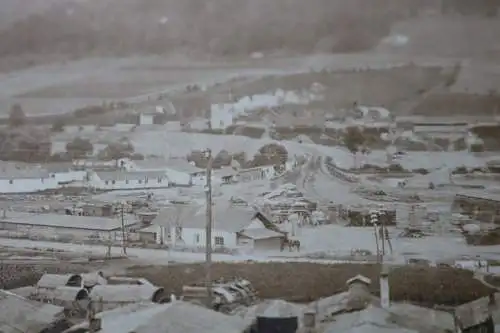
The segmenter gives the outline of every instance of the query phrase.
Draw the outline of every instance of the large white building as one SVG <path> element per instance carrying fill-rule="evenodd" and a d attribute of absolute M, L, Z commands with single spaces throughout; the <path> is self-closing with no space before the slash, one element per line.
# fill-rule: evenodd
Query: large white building
<path fill-rule="evenodd" d="M 55 214 L 37 214 L 8 211 L 4 210 L 0 218 L 0 230 L 11 234 L 18 237 L 22 236 L 56 240 L 83 240 L 87 239 L 98 240 L 111 240 L 113 241 L 122 239 L 122 222 L 120 218 L 116 217 L 105 218 L 101 217 L 82 216 Z M 123 225 L 128 229 L 139 223 L 137 220 L 131 216 L 125 215 Z"/>
<path fill-rule="evenodd" d="M 280 246 L 283 234 L 277 232 L 266 228 L 264 223 L 265 217 L 252 209 L 215 206 L 214 211 L 212 237 L 212 244 L 214 248 L 235 248 L 241 246 L 264 249 L 278 250 Z M 175 247 L 204 247 L 206 243 L 206 216 L 204 207 L 198 207 L 188 206 L 181 212 L 182 216 L 177 217 L 174 215 L 180 213 L 174 209 L 170 208 L 163 209 L 152 222 L 153 226 L 148 228 L 149 232 L 156 234 L 156 239 L 158 243 L 170 243 Z"/>

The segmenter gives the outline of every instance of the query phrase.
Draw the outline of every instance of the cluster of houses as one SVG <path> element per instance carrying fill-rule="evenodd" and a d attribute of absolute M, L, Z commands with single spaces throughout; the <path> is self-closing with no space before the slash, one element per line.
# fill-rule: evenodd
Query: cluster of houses
<path fill-rule="evenodd" d="M 0 194 L 33 193 L 59 189 L 65 187 L 77 188 L 78 187 L 104 191 L 119 190 L 157 189 L 172 187 L 184 187 L 196 185 L 204 185 L 206 181 L 205 176 L 206 170 L 198 168 L 186 160 L 182 159 L 154 159 L 138 161 L 132 161 L 127 158 L 112 162 L 94 161 L 76 161 L 68 163 L 51 163 L 37 166 L 6 162 L 0 162 Z M 237 170 L 233 168 L 228 168 L 214 171 L 214 181 L 222 183 L 229 183 L 235 181 L 241 175 L 242 180 L 270 177 L 274 176 L 273 166 L 265 166 L 257 168 Z M 292 167 L 294 163 L 289 163 L 288 167 Z"/>

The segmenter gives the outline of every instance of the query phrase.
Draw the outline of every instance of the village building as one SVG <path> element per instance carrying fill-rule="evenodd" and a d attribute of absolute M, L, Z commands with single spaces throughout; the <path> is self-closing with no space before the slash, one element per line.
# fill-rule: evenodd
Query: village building
<path fill-rule="evenodd" d="M 37 214 L 8 211 L 4 210 L 2 216 L 0 216 L 0 230 L 4 230 L 17 235 L 24 235 L 31 238 L 37 238 L 51 240 L 68 240 L 66 241 L 87 240 L 116 241 L 122 239 L 122 221 L 118 218 L 91 217 L 83 216 L 74 216 L 58 214 Z M 137 220 L 129 215 L 124 216 L 123 224 L 127 230 L 131 229 L 138 224 Z"/>
<path fill-rule="evenodd" d="M 465 192 L 459 193 L 455 196 L 452 206 L 452 212 L 457 213 L 464 214 L 477 221 L 488 223 L 500 224 L 500 196 L 496 194 L 492 193 L 473 191 L 469 191 Z"/>
<path fill-rule="evenodd" d="M 284 238 L 284 234 L 271 229 L 272 225 L 265 216 L 251 209 L 247 209 L 239 207 L 228 207 L 214 206 L 214 215 L 212 237 L 212 243 L 214 248 L 230 248 L 243 247 L 255 250 L 279 250 L 282 242 Z M 152 223 L 152 227 L 148 228 L 151 233 L 155 235 L 154 238 L 158 243 L 165 242 L 163 243 L 171 242 L 172 246 L 183 247 L 204 247 L 206 243 L 206 217 L 204 209 L 197 207 L 189 206 L 180 218 L 171 217 L 176 211 L 169 208 L 162 210 Z"/>
<path fill-rule="evenodd" d="M 155 158 L 129 162 L 126 167 L 130 170 L 145 171 L 158 171 L 165 172 L 170 181 L 172 186 L 188 186 L 204 181 L 205 170 L 198 168 L 184 159 L 177 158 L 175 159 L 170 159 Z"/>
<path fill-rule="evenodd" d="M 145 302 L 127 305 L 123 307 L 103 312 L 96 315 L 97 320 L 94 323 L 94 333 L 113 333 L 124 332 L 147 333 L 172 332 L 193 333 L 242 333 L 246 331 L 247 325 L 245 321 L 237 316 L 230 316 L 208 309 L 204 307 L 180 301 L 176 301 L 166 304 L 157 304 L 149 302 Z M 70 328 L 62 333 L 90 333 L 88 320 Z"/>
<path fill-rule="evenodd" d="M 63 308 L 52 304 L 45 304 L 33 301 L 4 290 L 0 290 L 0 330 L 7 332 L 39 333 L 44 332 L 50 332 L 50 329 L 57 326 L 63 330 L 70 327 L 70 324 L 65 320 Z"/>
<path fill-rule="evenodd" d="M 158 171 L 132 171 L 120 170 L 118 171 L 97 171 L 89 172 L 87 186 L 94 189 L 103 190 L 123 190 L 146 189 L 153 189 L 168 188 L 170 185 L 169 179 L 166 172 Z"/>
<path fill-rule="evenodd" d="M 33 193 L 57 189 L 59 186 L 57 179 L 46 170 L 44 169 L 39 169 L 34 168 L 30 169 L 13 169 L 0 172 L 0 194 L 29 193 Z"/>
<path fill-rule="evenodd" d="M 82 184 L 86 178 L 87 174 L 87 171 L 81 168 L 76 168 L 72 162 L 63 162 L 59 163 L 48 163 L 43 165 L 43 168 L 47 170 L 52 178 L 56 180 L 59 185 L 68 185 L 73 183 L 77 183 Z"/>

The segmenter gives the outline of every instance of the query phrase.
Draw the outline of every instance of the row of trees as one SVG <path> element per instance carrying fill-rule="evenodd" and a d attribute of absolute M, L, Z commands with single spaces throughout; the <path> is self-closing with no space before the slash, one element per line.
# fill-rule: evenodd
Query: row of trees
<path fill-rule="evenodd" d="M 241 168 L 248 168 L 269 165 L 280 166 L 285 164 L 288 159 L 288 150 L 282 145 L 272 143 L 262 146 L 259 150 L 253 157 L 252 159 L 247 159 L 247 156 L 245 152 L 241 152 L 232 154 L 225 150 L 218 152 L 214 157 L 212 166 L 215 168 L 219 168 L 225 166 L 229 166 L 235 161 Z M 187 161 L 194 162 L 197 167 L 204 168 L 207 166 L 208 160 L 205 154 L 200 151 L 192 151 L 187 157 Z"/>
<path fill-rule="evenodd" d="M 88 54 L 92 52 L 109 53 L 164 52 L 177 48 L 184 48 L 221 54 L 247 53 L 254 51 L 284 49 L 304 51 L 312 51 L 319 43 L 330 50 L 353 51 L 370 47 L 389 32 L 392 23 L 408 13 L 413 0 L 372 0 L 368 3 L 363 0 L 344 1 L 340 0 L 213 0 L 209 1 L 189 0 L 141 0 L 121 1 L 117 0 L 112 4 L 95 1 L 70 5 L 72 14 L 68 15 L 68 3 L 60 4 L 43 13 L 32 15 L 16 23 L 0 34 L 0 50 L 5 55 L 10 54 L 33 53 Z M 120 15 L 115 14 L 119 7 Z"/>

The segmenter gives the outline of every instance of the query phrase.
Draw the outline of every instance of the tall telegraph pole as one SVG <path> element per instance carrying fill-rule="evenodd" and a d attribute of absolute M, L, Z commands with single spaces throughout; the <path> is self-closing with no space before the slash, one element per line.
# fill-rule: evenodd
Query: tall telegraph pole
<path fill-rule="evenodd" d="M 122 245 L 123 253 L 126 257 L 127 254 L 126 239 L 125 223 L 124 218 L 124 204 L 122 201 L 121 206 L 121 211 L 120 213 L 121 217 L 121 221 L 122 239 Z"/>
<path fill-rule="evenodd" d="M 212 153 L 210 149 L 207 149 L 205 152 L 207 158 L 206 179 L 206 189 L 205 187 L 206 195 L 206 277 L 207 299 L 207 305 L 210 309 L 212 306 L 212 280 L 211 275 L 212 253 L 212 229 L 213 225 L 212 204 L 212 165 L 213 161 L 212 157 Z"/>

